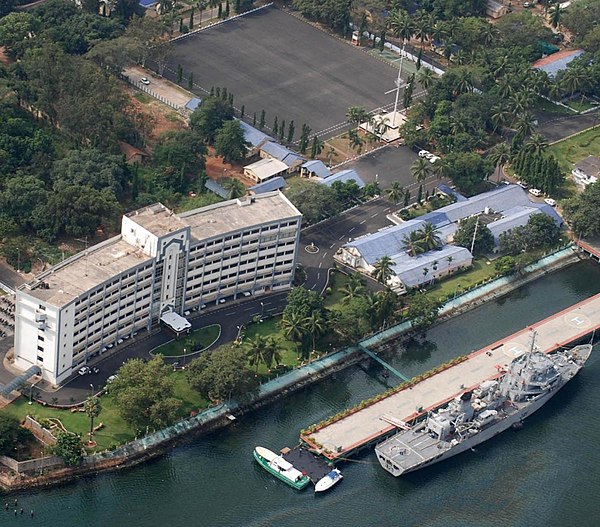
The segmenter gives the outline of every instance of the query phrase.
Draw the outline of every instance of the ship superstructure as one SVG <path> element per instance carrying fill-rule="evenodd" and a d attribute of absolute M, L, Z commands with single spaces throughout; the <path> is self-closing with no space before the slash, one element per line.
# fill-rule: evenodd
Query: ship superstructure
<path fill-rule="evenodd" d="M 479 444 L 520 422 L 541 407 L 580 371 L 591 353 L 592 345 L 578 346 L 570 350 L 546 354 L 535 350 L 533 336 L 530 350 L 513 360 L 505 373 L 495 379 L 484 381 L 476 389 L 462 393 L 443 407 L 431 413 L 421 422 L 400 432 L 378 445 L 375 450 L 378 459 L 383 468 L 397 476 L 428 466 L 458 454 Z"/>

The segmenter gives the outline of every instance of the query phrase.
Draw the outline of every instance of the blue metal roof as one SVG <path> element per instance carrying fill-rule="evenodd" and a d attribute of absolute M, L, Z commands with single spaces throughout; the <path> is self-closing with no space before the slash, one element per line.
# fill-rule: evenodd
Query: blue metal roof
<path fill-rule="evenodd" d="M 142 7 L 148 8 L 158 3 L 158 0 L 140 0 L 139 3 L 139 5 L 144 6 Z"/>
<path fill-rule="evenodd" d="M 364 188 L 365 184 L 356 171 L 352 169 L 347 169 L 349 170 L 344 170 L 337 173 L 333 174 L 326 178 L 319 178 L 318 182 L 330 187 L 335 181 L 344 182 L 354 180 L 360 188 Z"/>
<path fill-rule="evenodd" d="M 521 187 L 517 185 L 506 185 L 491 191 L 476 195 L 464 201 L 451 204 L 434 211 L 438 213 L 444 213 L 448 217 L 449 221 L 454 222 L 482 212 L 487 208 L 495 212 L 501 212 L 515 206 L 521 205 L 526 206 L 530 204 L 527 195 Z"/>
<path fill-rule="evenodd" d="M 331 176 L 331 171 L 322 161 L 318 160 L 312 160 L 304 163 L 301 167 L 312 173 L 316 174 L 317 177 L 326 178 Z"/>
<path fill-rule="evenodd" d="M 560 52 L 555 55 L 542 59 L 538 62 L 543 62 L 543 65 L 533 66 L 537 69 L 546 72 L 549 77 L 555 77 L 558 72 L 565 70 L 570 62 L 584 53 L 584 50 L 572 50 L 572 52 L 564 51 L 566 52 Z"/>
<path fill-rule="evenodd" d="M 244 137 L 245 141 L 255 148 L 268 141 L 272 141 L 271 137 L 254 127 L 250 125 L 242 120 L 238 120 L 242 129 L 244 133 Z"/>
<path fill-rule="evenodd" d="M 446 214 L 440 211 L 441 209 L 433 211 L 419 217 L 420 220 L 429 222 L 437 226 L 445 225 L 446 224 L 451 223 L 450 220 Z"/>
<path fill-rule="evenodd" d="M 190 110 L 193 111 L 199 107 L 202 103 L 202 99 L 195 97 L 194 97 L 188 101 L 185 106 L 185 108 Z"/>
<path fill-rule="evenodd" d="M 415 287 L 427 283 L 441 275 L 446 275 L 445 271 L 450 267 L 454 268 L 458 266 L 469 266 L 472 261 L 472 255 L 467 249 L 458 246 L 446 245 L 439 249 L 427 252 L 413 257 L 405 253 L 399 254 L 392 257 L 395 263 L 392 267 L 396 275 L 406 287 Z M 451 261 L 447 260 L 451 257 Z"/>
<path fill-rule="evenodd" d="M 467 198 L 454 189 L 444 184 L 439 184 L 436 188 L 442 193 L 455 198 L 457 202 L 465 201 L 469 198 Z"/>
<path fill-rule="evenodd" d="M 229 199 L 229 192 L 220 185 L 215 181 L 208 179 L 205 183 L 206 188 L 219 196 L 224 199 Z"/>
<path fill-rule="evenodd" d="M 400 253 L 404 248 L 403 238 L 412 232 L 418 230 L 425 222 L 418 220 L 410 220 L 398 225 L 387 228 L 375 233 L 353 241 L 346 244 L 345 247 L 355 247 L 360 253 L 366 263 L 372 265 L 381 257 Z"/>
<path fill-rule="evenodd" d="M 504 211 L 502 218 L 487 225 L 494 237 L 496 244 L 498 244 L 500 235 L 513 229 L 527 224 L 531 216 L 535 214 L 544 213 L 552 217 L 555 222 L 558 226 L 562 226 L 562 220 L 553 207 L 543 203 L 530 203 L 530 206 L 518 206 Z"/>
<path fill-rule="evenodd" d="M 286 164 L 289 167 L 291 167 L 299 162 L 304 160 L 304 158 L 294 152 L 283 146 L 273 141 L 270 141 L 262 145 L 260 149 L 271 157 L 279 160 Z"/>
<path fill-rule="evenodd" d="M 41 369 L 36 365 L 32 366 L 22 374 L 18 376 L 13 379 L 7 384 L 3 386 L 0 385 L 0 396 L 8 397 L 12 391 L 18 390 L 32 376 L 41 374 Z"/>
<path fill-rule="evenodd" d="M 284 177 L 278 176 L 271 179 L 253 186 L 249 190 L 253 191 L 257 194 L 278 190 L 282 189 L 286 185 Z"/>
<path fill-rule="evenodd" d="M 565 223 L 562 218 L 558 213 L 555 208 L 545 203 L 530 203 L 530 206 L 537 209 L 537 211 L 547 214 L 554 219 L 555 223 L 560 227 Z"/>

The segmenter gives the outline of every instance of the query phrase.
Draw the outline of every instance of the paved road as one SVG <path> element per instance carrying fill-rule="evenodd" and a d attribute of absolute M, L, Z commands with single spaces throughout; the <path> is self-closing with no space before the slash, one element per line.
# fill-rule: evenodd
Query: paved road
<path fill-rule="evenodd" d="M 19 286 L 26 282 L 28 278 L 22 274 L 15 271 L 10 265 L 5 262 L 0 262 L 0 282 L 13 289 L 15 289 Z"/>
<path fill-rule="evenodd" d="M 558 117 L 551 114 L 541 114 L 537 115 L 539 123 L 537 130 L 550 142 L 558 141 L 570 135 L 584 130 L 600 124 L 600 111 L 597 110 L 588 114 Z"/>
<path fill-rule="evenodd" d="M 392 225 L 392 223 L 385 216 L 394 210 L 394 206 L 382 198 L 378 198 L 332 219 L 307 229 L 303 231 L 300 240 L 300 260 L 307 273 L 306 287 L 322 293 L 327 283 L 327 269 L 333 267 L 334 263 L 333 256 L 339 248 L 350 240 Z M 319 250 L 315 255 L 306 251 L 306 247 L 314 243 Z"/>
<path fill-rule="evenodd" d="M 121 345 L 121 348 L 88 363 L 101 369 L 99 373 L 82 376 L 77 375 L 61 389 L 57 391 L 51 390 L 42 383 L 37 385 L 35 390 L 39 392 L 39 399 L 57 404 L 71 404 L 82 401 L 93 391 L 97 391 L 104 386 L 108 377 L 113 374 L 127 360 L 133 358 L 150 359 L 150 350 L 174 339 L 173 334 L 164 329 L 148 334 L 140 332 L 135 340 L 126 341 L 126 345 Z M 197 329 L 214 324 L 221 324 L 222 332 L 217 342 L 218 345 L 233 341 L 237 336 L 239 326 L 246 325 L 251 321 L 254 316 L 263 314 L 264 316 L 280 313 L 285 305 L 287 292 L 269 294 L 244 301 L 231 302 L 222 307 L 196 315 L 190 318 L 193 329 Z M 181 357 L 177 359 L 165 359 L 170 363 L 177 361 L 182 366 L 184 361 Z M 4 379 L 6 371 L 0 367 L 0 379 Z M 193 358 L 189 356 L 188 361 Z"/>

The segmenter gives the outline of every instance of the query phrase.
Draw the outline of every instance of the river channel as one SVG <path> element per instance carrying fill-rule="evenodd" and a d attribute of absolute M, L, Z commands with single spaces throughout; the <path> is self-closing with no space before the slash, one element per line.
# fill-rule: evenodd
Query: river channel
<path fill-rule="evenodd" d="M 252 459 L 252 448 L 259 444 L 275 449 L 296 444 L 300 429 L 386 389 L 394 380 L 384 378 L 380 366 L 364 362 L 242 419 L 228 428 L 198 439 L 157 460 L 126 471 L 85 478 L 68 485 L 10 495 L 10 502 L 16 497 L 27 512 L 18 518 L 0 508 L 0 525 L 75 526 L 207 526 L 364 527 L 411 526 L 444 527 L 567 526 L 592 527 L 600 524 L 600 345 L 581 374 L 517 431 L 510 430 L 469 452 L 398 480 L 380 468 L 371 452 L 341 466 L 345 480 L 325 496 L 317 496 L 309 489 L 299 494 L 263 471 Z M 480 348 L 600 291 L 600 265 L 585 261 L 558 273 L 548 275 L 508 296 L 435 327 L 429 333 L 426 343 L 385 357 L 394 367 L 411 377 L 453 357 Z M 29 509 L 35 510 L 35 518 L 29 518 Z"/>

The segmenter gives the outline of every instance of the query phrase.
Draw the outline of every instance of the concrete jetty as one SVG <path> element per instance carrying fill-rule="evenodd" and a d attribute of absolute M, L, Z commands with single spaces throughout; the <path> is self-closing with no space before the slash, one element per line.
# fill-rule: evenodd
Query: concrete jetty
<path fill-rule="evenodd" d="M 548 353 L 584 338 L 600 327 L 600 293 L 494 343 L 470 354 L 467 359 L 420 382 L 360 409 L 343 418 L 321 426 L 315 430 L 301 434 L 301 441 L 331 460 L 345 458 L 368 446 L 372 445 L 395 432 L 400 423 L 413 420 L 442 405 L 463 392 L 474 388 L 484 381 L 499 376 L 511 360 L 528 349 L 532 330 L 537 333 L 536 344 L 542 352 Z"/>

